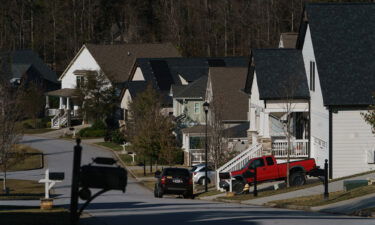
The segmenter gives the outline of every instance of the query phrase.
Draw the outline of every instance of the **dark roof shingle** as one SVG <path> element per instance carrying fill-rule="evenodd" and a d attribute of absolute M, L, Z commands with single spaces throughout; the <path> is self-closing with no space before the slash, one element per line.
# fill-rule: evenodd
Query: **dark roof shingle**
<path fill-rule="evenodd" d="M 316 3 L 314 4 L 307 4 L 305 7 L 313 45 L 316 60 L 316 64 L 322 90 L 324 105 L 337 105 L 344 106 L 367 105 L 375 103 L 371 95 L 375 90 L 375 3 Z M 302 48 L 306 30 L 308 24 L 304 23 L 300 30 L 305 31 L 300 33 L 299 47 Z"/>
<path fill-rule="evenodd" d="M 254 73 L 256 74 L 257 81 L 260 99 L 264 100 L 291 99 L 309 99 L 310 97 L 302 53 L 300 50 L 279 48 L 280 49 L 254 49 L 252 52 L 253 60 L 253 72 L 249 73 L 249 77 L 247 81 L 246 93 L 251 93 L 251 86 L 253 79 Z"/>
<path fill-rule="evenodd" d="M 191 83 L 187 85 L 181 86 L 174 86 L 173 95 L 174 98 L 199 98 L 204 99 L 205 97 L 206 90 L 207 84 L 207 76 L 202 76 L 202 77 Z"/>

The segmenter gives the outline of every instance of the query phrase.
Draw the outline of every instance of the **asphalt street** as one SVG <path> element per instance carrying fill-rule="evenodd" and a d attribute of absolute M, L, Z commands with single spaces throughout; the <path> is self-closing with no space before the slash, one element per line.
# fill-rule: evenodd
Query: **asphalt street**
<path fill-rule="evenodd" d="M 208 201 L 184 199 L 173 196 L 168 196 L 161 199 L 154 198 L 152 192 L 142 186 L 134 179 L 130 178 L 128 183 L 127 190 L 125 194 L 119 191 L 112 191 L 108 192 L 94 200 L 88 208 L 87 212 L 93 216 L 81 219 L 82 224 L 115 225 L 150 225 L 169 224 L 173 225 L 198 224 L 214 225 L 227 224 L 278 224 L 299 225 L 328 224 L 332 225 L 361 224 L 375 224 L 374 219 L 308 212 L 293 210 L 270 208 L 258 206 L 212 202 Z M 26 136 L 23 140 L 23 143 L 44 151 L 47 155 L 47 166 L 51 171 L 60 172 L 65 172 L 65 181 L 58 184 L 55 189 L 56 197 L 55 205 L 56 204 L 68 207 L 69 202 L 73 149 L 74 143 L 69 141 Z M 98 156 L 104 156 L 108 157 L 113 156 L 111 152 L 89 145 L 83 145 L 83 164 L 91 162 L 92 158 Z M 38 170 L 21 173 L 14 173 L 10 175 L 15 178 L 24 178 L 36 180 L 40 179 L 44 170 Z M 14 204 L 20 204 L 20 201 L 0 201 L 1 205 Z M 23 201 L 22 204 L 27 205 L 39 204 L 39 201 Z"/>

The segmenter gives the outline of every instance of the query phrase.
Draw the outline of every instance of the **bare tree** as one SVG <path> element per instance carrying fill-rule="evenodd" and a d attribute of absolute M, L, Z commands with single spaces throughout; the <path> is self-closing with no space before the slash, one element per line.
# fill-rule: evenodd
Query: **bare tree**
<path fill-rule="evenodd" d="M 5 192 L 6 188 L 7 172 L 10 166 L 18 161 L 18 155 L 15 151 L 15 145 L 18 143 L 22 136 L 22 128 L 19 122 L 23 117 L 23 111 L 21 106 L 20 95 L 21 89 L 12 87 L 8 82 L 4 80 L 0 82 L 0 166 L 2 170 L 4 179 L 3 180 L 3 189 Z"/>

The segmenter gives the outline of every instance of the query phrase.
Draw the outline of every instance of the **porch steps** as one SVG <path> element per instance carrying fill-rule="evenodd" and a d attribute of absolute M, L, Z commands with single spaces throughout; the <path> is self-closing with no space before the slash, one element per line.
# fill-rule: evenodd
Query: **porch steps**
<path fill-rule="evenodd" d="M 219 178 L 219 174 L 223 172 L 229 172 L 241 169 L 251 158 L 260 157 L 263 153 L 263 149 L 262 144 L 258 143 L 259 144 L 252 145 L 247 149 L 243 151 L 225 164 L 217 170 L 216 177 L 216 186 L 219 191 L 219 184 L 220 180 Z"/>

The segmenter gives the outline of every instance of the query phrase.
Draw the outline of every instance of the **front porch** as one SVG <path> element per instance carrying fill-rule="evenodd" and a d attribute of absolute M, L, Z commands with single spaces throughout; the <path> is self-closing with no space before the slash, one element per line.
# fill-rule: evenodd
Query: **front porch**
<path fill-rule="evenodd" d="M 65 88 L 45 93 L 46 99 L 46 104 L 45 108 L 46 116 L 54 116 L 51 120 L 51 128 L 58 129 L 62 127 L 67 127 L 71 126 L 71 119 L 81 119 L 80 112 L 80 107 L 76 100 L 76 89 L 71 89 Z M 49 98 L 50 96 L 59 97 L 59 108 L 50 108 L 50 103 Z"/>
<path fill-rule="evenodd" d="M 308 102 L 300 102 L 290 103 L 279 101 L 275 102 L 267 102 L 266 108 L 256 105 L 251 105 L 249 114 L 250 124 L 250 128 L 248 131 L 248 138 L 252 145 L 258 144 L 259 143 L 263 145 L 263 154 L 272 154 L 278 159 L 284 159 L 288 158 L 297 159 L 307 158 L 311 156 L 310 152 L 309 129 L 309 110 Z M 290 142 L 290 148 L 288 148 L 288 142 Z M 288 149 L 290 149 L 289 155 L 288 153 Z"/>

